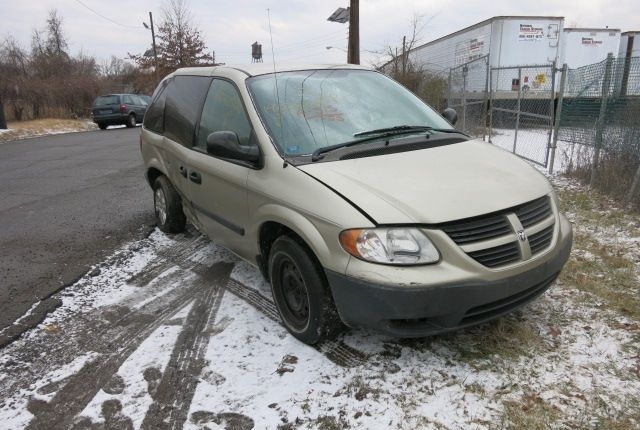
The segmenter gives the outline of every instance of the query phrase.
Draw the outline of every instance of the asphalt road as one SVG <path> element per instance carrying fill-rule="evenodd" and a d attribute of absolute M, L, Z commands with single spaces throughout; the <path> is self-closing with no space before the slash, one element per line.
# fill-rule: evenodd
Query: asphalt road
<path fill-rule="evenodd" d="M 90 267 L 127 240 L 146 235 L 153 224 L 152 195 L 144 179 L 144 170 L 139 150 L 139 138 L 140 128 L 66 134 L 23 140 L 0 144 L 0 346 L 42 320 L 58 303 L 49 296 L 82 276 Z"/>

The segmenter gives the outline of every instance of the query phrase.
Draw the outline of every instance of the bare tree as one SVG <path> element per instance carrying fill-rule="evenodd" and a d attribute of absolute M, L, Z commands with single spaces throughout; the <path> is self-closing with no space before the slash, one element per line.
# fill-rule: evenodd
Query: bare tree
<path fill-rule="evenodd" d="M 421 43 L 424 30 L 429 23 L 434 19 L 436 15 L 426 16 L 414 11 L 410 23 L 410 31 L 408 36 L 403 36 L 402 40 L 398 46 L 387 45 L 382 50 L 377 52 L 387 61 L 377 68 L 384 68 L 386 72 L 397 74 L 405 74 L 411 66 L 409 58 L 410 52 Z"/>
<path fill-rule="evenodd" d="M 204 42 L 200 30 L 195 25 L 191 14 L 184 0 L 170 0 L 162 9 L 162 20 L 158 28 L 156 37 L 158 41 L 157 50 L 158 61 L 157 68 L 162 75 L 181 67 L 196 66 L 210 63 L 212 59 Z M 154 64 L 154 57 L 143 54 L 134 55 L 130 54 L 129 58 L 133 60 L 142 68 L 152 68 Z"/>
<path fill-rule="evenodd" d="M 58 56 L 67 55 L 68 44 L 62 29 L 62 19 L 55 8 L 49 11 L 49 15 L 46 22 L 47 24 L 47 31 L 48 35 L 46 47 L 48 55 Z"/>
<path fill-rule="evenodd" d="M 7 103 L 11 106 L 13 117 L 19 121 L 25 108 L 19 98 L 21 90 L 28 79 L 29 60 L 27 52 L 23 49 L 13 37 L 7 36 L 0 46 L 0 76 L 4 77 L 0 81 L 0 105 L 2 112 L 2 119 L 4 119 L 4 104 Z M 6 128 L 6 121 L 0 121 L 0 128 Z"/>
<path fill-rule="evenodd" d="M 445 105 L 445 96 L 447 87 L 446 78 L 439 73 L 435 73 L 424 68 L 422 64 L 411 60 L 411 52 L 421 44 L 424 29 L 437 15 L 432 15 L 428 17 L 415 12 L 411 18 L 409 34 L 403 37 L 400 46 L 393 46 L 389 45 L 379 52 L 387 61 L 383 64 L 376 67 L 402 84 L 428 103 L 438 109 L 443 109 Z"/>

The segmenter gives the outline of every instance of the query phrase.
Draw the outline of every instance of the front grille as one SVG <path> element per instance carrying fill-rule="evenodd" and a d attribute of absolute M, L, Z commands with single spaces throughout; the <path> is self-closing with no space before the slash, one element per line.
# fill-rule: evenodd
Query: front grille
<path fill-rule="evenodd" d="M 514 211 L 524 228 L 527 228 L 538 223 L 547 218 L 552 214 L 552 211 L 548 195 L 540 198 L 520 206 L 515 209 Z"/>
<path fill-rule="evenodd" d="M 517 242 L 513 242 L 495 247 L 472 252 L 467 254 L 480 263 L 488 267 L 493 268 L 516 262 L 520 259 L 520 251 Z"/>
<path fill-rule="evenodd" d="M 517 221 L 513 226 L 510 220 L 515 214 L 524 229 L 534 228 L 542 223 L 550 223 L 549 219 L 553 214 L 553 210 L 549 196 L 544 196 L 531 201 L 508 209 L 458 221 L 446 223 L 439 226 L 457 245 L 461 246 L 470 257 L 487 267 L 494 268 L 520 261 L 522 257 L 519 244 L 515 233 L 517 226 Z M 550 246 L 553 238 L 554 224 L 551 225 L 536 233 L 530 235 L 528 240 L 532 255 L 539 253 Z M 498 239 L 492 243 L 487 243 L 486 247 L 502 243 L 502 245 L 483 248 L 481 242 L 494 240 Z M 526 243 L 521 245 L 526 247 Z"/>
<path fill-rule="evenodd" d="M 447 224 L 441 227 L 444 232 L 457 244 L 460 245 L 490 239 L 508 234 L 512 232 L 510 225 L 504 214 L 500 214 L 486 217 L 476 218 L 469 220 Z"/>
<path fill-rule="evenodd" d="M 529 244 L 533 255 L 543 250 L 548 247 L 551 243 L 553 236 L 554 225 L 552 225 L 536 233 L 529 236 Z"/>

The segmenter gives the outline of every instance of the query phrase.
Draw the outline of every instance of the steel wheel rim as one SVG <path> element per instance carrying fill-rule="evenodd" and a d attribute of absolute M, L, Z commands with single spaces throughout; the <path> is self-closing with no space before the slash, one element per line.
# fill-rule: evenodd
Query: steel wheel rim
<path fill-rule="evenodd" d="M 282 263 L 280 274 L 280 279 L 283 303 L 291 323 L 297 328 L 301 329 L 305 327 L 309 318 L 309 300 L 306 286 L 298 268 L 292 261 L 289 260 Z"/>
<path fill-rule="evenodd" d="M 161 188 L 157 188 L 154 194 L 154 203 L 156 215 L 161 225 L 166 224 L 167 216 L 166 199 L 163 191 Z"/>

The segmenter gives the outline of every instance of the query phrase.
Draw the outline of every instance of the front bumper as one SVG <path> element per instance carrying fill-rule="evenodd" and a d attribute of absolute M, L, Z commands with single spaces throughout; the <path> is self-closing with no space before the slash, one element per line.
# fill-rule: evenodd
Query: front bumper
<path fill-rule="evenodd" d="M 337 309 L 343 321 L 350 326 L 365 326 L 375 328 L 387 334 L 402 337 L 420 337 L 449 331 L 482 323 L 503 315 L 531 301 L 546 291 L 557 277 L 569 257 L 572 244 L 572 232 L 570 224 L 564 220 L 562 236 L 555 246 L 538 265 L 523 272 L 495 280 L 488 281 L 480 279 L 466 282 L 440 283 L 436 285 L 398 286 L 380 285 L 328 270 L 326 272 Z"/>

